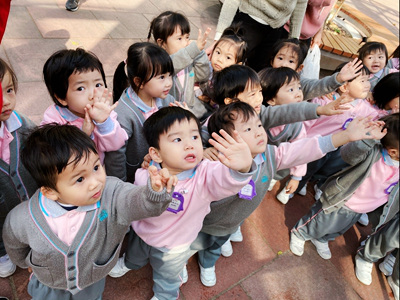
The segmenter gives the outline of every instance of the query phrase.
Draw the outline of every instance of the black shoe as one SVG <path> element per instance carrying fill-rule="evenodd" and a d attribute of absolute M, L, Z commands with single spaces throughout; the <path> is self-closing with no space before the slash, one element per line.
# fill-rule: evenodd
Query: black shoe
<path fill-rule="evenodd" d="M 67 0 L 67 1 L 65 5 L 65 6 L 68 11 L 72 11 L 73 12 L 77 10 L 78 10 L 79 6 L 79 0 Z"/>

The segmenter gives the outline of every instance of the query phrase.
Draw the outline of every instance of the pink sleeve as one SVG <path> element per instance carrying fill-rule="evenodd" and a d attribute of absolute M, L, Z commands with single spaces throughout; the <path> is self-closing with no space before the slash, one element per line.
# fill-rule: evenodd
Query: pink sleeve
<path fill-rule="evenodd" d="M 301 177 L 305 175 L 307 171 L 307 164 L 303 164 L 290 168 L 290 175 L 296 176 L 297 177 Z M 303 125 L 299 134 L 296 138 L 291 141 L 291 143 L 296 141 L 301 140 L 307 137 L 306 131 Z"/>
<path fill-rule="evenodd" d="M 110 114 L 110 117 L 114 125 L 113 130 L 105 134 L 101 134 L 96 126 L 93 132 L 96 138 L 96 144 L 99 150 L 103 152 L 114 151 L 119 150 L 125 143 L 128 138 L 126 131 L 122 128 L 117 120 L 117 114 L 113 110 Z"/>
<path fill-rule="evenodd" d="M 56 105 L 54 104 L 50 106 L 49 106 L 44 113 L 43 118 L 43 119 L 40 124 L 41 125 L 52 123 L 62 124 L 66 124 L 67 122 L 60 114 L 56 108 Z"/>
<path fill-rule="evenodd" d="M 135 178 L 134 185 L 137 185 L 142 186 L 147 184 L 147 179 L 148 181 L 149 174 L 147 169 L 145 169 L 141 168 L 137 170 L 135 174 Z"/>

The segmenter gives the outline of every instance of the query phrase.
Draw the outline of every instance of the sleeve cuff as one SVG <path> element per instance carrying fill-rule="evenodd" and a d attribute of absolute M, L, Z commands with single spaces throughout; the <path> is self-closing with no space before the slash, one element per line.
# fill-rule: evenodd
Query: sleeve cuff
<path fill-rule="evenodd" d="M 249 179 L 249 176 L 251 176 L 255 174 L 257 170 L 257 165 L 253 159 L 252 163 L 251 168 L 248 173 L 243 173 L 235 170 L 229 169 L 232 178 L 238 181 L 245 181 Z"/>
<path fill-rule="evenodd" d="M 97 128 L 99 133 L 102 135 L 105 135 L 111 133 L 114 129 L 114 124 L 113 120 L 109 117 L 102 123 L 98 123 L 94 121 L 93 121 Z"/>
<path fill-rule="evenodd" d="M 302 177 L 292 175 L 291 178 L 291 179 L 299 181 L 303 180 L 302 179 Z"/>
<path fill-rule="evenodd" d="M 332 135 L 328 135 L 326 136 L 321 136 L 318 138 L 319 146 L 322 152 L 323 153 L 325 154 L 332 151 L 336 150 L 338 148 L 335 148 L 332 142 Z"/>

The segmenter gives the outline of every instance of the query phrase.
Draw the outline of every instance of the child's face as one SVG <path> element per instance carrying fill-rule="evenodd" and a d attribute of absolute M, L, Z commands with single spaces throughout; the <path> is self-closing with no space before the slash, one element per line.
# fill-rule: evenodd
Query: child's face
<path fill-rule="evenodd" d="M 0 122 L 7 121 L 9 118 L 15 107 L 16 103 L 16 96 L 11 76 L 8 71 L 6 72 L 1 83 L 2 87 L 3 101 L 3 106 L 1 110 L 0 121 Z"/>
<path fill-rule="evenodd" d="M 236 99 L 237 98 L 241 101 L 247 103 L 255 109 L 258 115 L 260 113 L 263 99 L 261 86 L 258 84 L 253 84 L 249 81 L 246 86 L 245 90 L 237 95 Z"/>
<path fill-rule="evenodd" d="M 287 46 L 280 49 L 274 58 L 272 62 L 272 66 L 273 68 L 286 67 L 290 68 L 296 71 L 297 71 L 298 65 L 298 58 L 297 54 L 289 47 Z"/>
<path fill-rule="evenodd" d="M 247 122 L 244 122 L 243 117 L 239 116 L 233 123 L 235 128 L 239 133 L 242 139 L 246 142 L 250 149 L 252 155 L 254 158 L 257 154 L 264 153 L 267 145 L 268 138 L 264 128 L 258 116 L 252 115 Z"/>
<path fill-rule="evenodd" d="M 165 99 L 169 93 L 170 90 L 172 85 L 172 77 L 170 73 L 165 73 L 167 74 L 161 74 L 154 77 L 149 81 L 140 87 L 139 93 L 139 97 L 143 100 L 145 101 L 150 99 L 157 98 Z"/>
<path fill-rule="evenodd" d="M 225 42 L 220 42 L 215 48 L 212 54 L 211 59 L 211 65 L 214 71 L 220 71 L 225 68 L 235 64 L 236 62 L 237 46 L 231 43 Z"/>
<path fill-rule="evenodd" d="M 160 135 L 159 142 L 159 149 L 151 147 L 149 152 L 152 158 L 155 162 L 161 163 L 163 168 L 167 168 L 172 175 L 175 175 L 184 171 L 189 170 L 197 166 L 203 158 L 203 147 L 197 123 L 192 118 L 189 122 L 185 119 L 180 122 L 176 121 L 165 134 Z"/>
<path fill-rule="evenodd" d="M 67 93 L 65 99 L 58 99 L 60 103 L 68 107 L 68 109 L 78 117 L 84 118 L 85 114 L 84 108 L 88 105 L 93 105 L 94 99 L 94 94 L 95 90 L 99 90 L 98 91 L 97 95 L 102 95 L 105 88 L 105 84 L 102 77 L 100 72 L 97 70 L 90 71 L 78 73 L 76 72 L 70 75 L 68 79 L 68 88 Z"/>
<path fill-rule="evenodd" d="M 345 86 L 348 91 L 351 98 L 360 99 L 365 99 L 367 96 L 369 92 L 370 88 L 370 83 L 368 79 L 370 77 L 367 75 L 361 75 L 357 77 L 352 81 L 346 83 Z"/>
<path fill-rule="evenodd" d="M 377 50 L 377 51 L 372 52 L 364 57 L 362 63 L 367 67 L 370 72 L 374 74 L 378 72 L 384 68 L 386 64 L 386 57 L 385 53 L 381 50 Z"/>
<path fill-rule="evenodd" d="M 189 38 L 189 34 L 182 34 L 181 28 L 178 25 L 175 29 L 174 33 L 170 36 L 168 37 L 166 41 L 161 43 L 162 48 L 164 48 L 169 55 L 171 55 L 188 46 L 190 42 Z"/>
<path fill-rule="evenodd" d="M 292 80 L 291 82 L 287 83 L 286 83 L 280 88 L 278 92 L 274 98 L 268 101 L 268 104 L 272 106 L 276 105 L 280 105 L 294 103 L 298 103 L 302 101 L 303 101 L 303 93 L 301 87 L 300 81 L 298 80 Z"/>
<path fill-rule="evenodd" d="M 105 171 L 100 162 L 99 156 L 91 151 L 86 159 L 82 158 L 75 166 L 73 163 L 68 164 L 66 168 L 57 176 L 57 181 L 56 185 L 57 191 L 51 189 L 43 193 L 46 197 L 59 202 L 63 204 L 67 204 L 77 206 L 84 206 L 93 204 L 100 200 L 104 187 L 105 187 L 106 177 Z M 70 161 L 72 161 L 74 157 L 71 158 Z"/>
<path fill-rule="evenodd" d="M 397 109 L 400 107 L 399 101 L 399 97 L 397 97 L 393 99 L 385 105 L 384 109 L 386 110 L 390 110 Z"/>

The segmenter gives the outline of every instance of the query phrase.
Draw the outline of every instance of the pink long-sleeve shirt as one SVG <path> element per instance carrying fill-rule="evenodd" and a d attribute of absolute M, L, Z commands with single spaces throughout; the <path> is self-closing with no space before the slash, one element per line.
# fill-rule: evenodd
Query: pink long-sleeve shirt
<path fill-rule="evenodd" d="M 109 117 L 105 122 L 96 124 L 91 136 L 96 145 L 102 165 L 104 161 L 104 152 L 119 150 L 125 143 L 128 138 L 128 136 L 124 129 L 122 128 L 117 120 L 117 115 L 113 110 Z M 75 115 L 65 107 L 61 107 L 54 104 L 46 109 L 41 125 L 55 122 L 59 124 L 70 124 L 82 129 L 84 119 Z"/>

